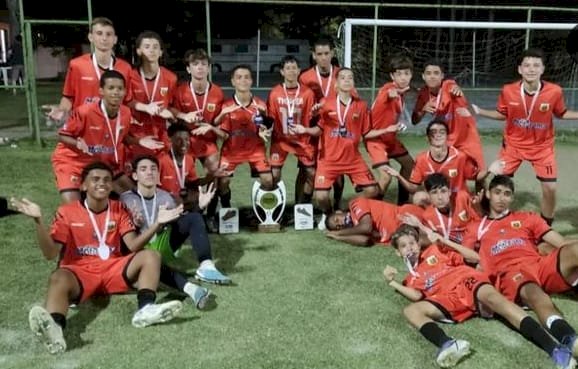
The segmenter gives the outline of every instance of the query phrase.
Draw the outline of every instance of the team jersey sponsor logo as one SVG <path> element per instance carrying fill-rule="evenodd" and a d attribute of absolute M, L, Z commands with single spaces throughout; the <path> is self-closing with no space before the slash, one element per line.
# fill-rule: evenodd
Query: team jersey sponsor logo
<path fill-rule="evenodd" d="M 458 217 L 461 221 L 465 222 L 468 221 L 469 218 L 466 210 L 462 210 L 458 215 Z"/>
<path fill-rule="evenodd" d="M 451 178 L 456 177 L 458 174 L 458 170 L 456 169 L 449 169 L 448 172 L 448 176 Z"/>
<path fill-rule="evenodd" d="M 114 147 L 110 146 L 98 145 L 89 145 L 88 148 L 89 153 L 94 154 L 114 154 Z"/>
<path fill-rule="evenodd" d="M 84 104 L 90 104 L 90 103 L 98 101 L 99 98 L 96 96 L 89 96 L 91 97 L 86 97 L 84 101 Z"/>
<path fill-rule="evenodd" d="M 517 221 L 512 221 L 511 223 L 511 227 L 515 229 L 520 229 L 522 226 L 522 222 L 519 220 L 515 220 Z"/>
<path fill-rule="evenodd" d="M 541 103 L 539 107 L 539 111 L 542 112 L 547 112 L 550 108 L 550 104 L 548 103 Z"/>
<path fill-rule="evenodd" d="M 216 109 L 216 104 L 212 103 L 208 103 L 206 108 L 208 112 L 214 112 Z"/>
<path fill-rule="evenodd" d="M 161 87 L 160 90 L 160 95 L 164 97 L 168 94 L 168 87 Z"/>
<path fill-rule="evenodd" d="M 438 260 L 436 256 L 434 255 L 430 255 L 426 260 L 427 264 L 431 266 L 436 265 L 438 262 Z"/>
<path fill-rule="evenodd" d="M 494 245 L 491 248 L 491 255 L 493 256 L 497 255 L 510 248 L 513 247 L 523 246 L 524 244 L 524 240 L 520 238 L 515 238 L 511 239 L 504 239 L 499 241 Z"/>
<path fill-rule="evenodd" d="M 531 121 L 524 118 L 513 119 L 513 124 L 518 127 L 523 128 L 529 129 L 544 130 L 548 128 L 548 125 L 545 123 L 535 122 L 531 122 Z"/>
<path fill-rule="evenodd" d="M 323 176 L 318 176 L 317 178 L 317 182 L 321 184 L 323 184 L 325 181 L 325 177 Z"/>

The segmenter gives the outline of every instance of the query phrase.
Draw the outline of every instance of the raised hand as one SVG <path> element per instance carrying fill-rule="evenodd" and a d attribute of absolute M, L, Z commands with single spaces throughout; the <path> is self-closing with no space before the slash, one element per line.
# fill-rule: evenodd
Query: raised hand
<path fill-rule="evenodd" d="M 480 108 L 477 105 L 472 103 L 471 106 L 471 108 L 473 112 L 475 115 L 479 115 L 481 111 L 480 112 Z"/>
<path fill-rule="evenodd" d="M 47 104 L 46 105 L 42 105 L 41 107 L 44 112 L 45 116 L 55 121 L 60 121 L 64 119 L 67 112 L 66 111 L 59 108 L 59 105 Z"/>
<path fill-rule="evenodd" d="M 159 206 L 157 218 L 157 222 L 162 225 L 169 223 L 175 220 L 181 216 L 183 212 L 183 204 L 181 204 L 176 207 L 172 209 L 167 209 L 166 205 Z"/>
<path fill-rule="evenodd" d="M 152 150 L 156 150 L 161 149 L 164 147 L 164 143 L 162 141 L 158 141 L 154 136 L 146 136 L 139 139 L 139 145 L 148 149 Z"/>
<path fill-rule="evenodd" d="M 389 265 L 387 265 L 383 271 L 383 275 L 386 281 L 389 282 L 393 281 L 398 272 L 397 269 Z"/>
<path fill-rule="evenodd" d="M 208 185 L 206 190 L 204 190 L 202 186 L 199 186 L 198 189 L 199 193 L 198 198 L 198 205 L 200 209 L 205 209 L 211 201 L 213 198 L 216 192 L 216 187 L 213 181 Z"/>
<path fill-rule="evenodd" d="M 463 96 L 463 92 L 462 90 L 458 85 L 454 85 L 450 91 L 450 93 L 452 96 L 459 97 Z"/>
<path fill-rule="evenodd" d="M 12 207 L 19 212 L 34 219 L 38 219 L 42 216 L 40 207 L 36 204 L 25 198 L 19 199 L 15 198 L 11 198 L 10 201 Z"/>

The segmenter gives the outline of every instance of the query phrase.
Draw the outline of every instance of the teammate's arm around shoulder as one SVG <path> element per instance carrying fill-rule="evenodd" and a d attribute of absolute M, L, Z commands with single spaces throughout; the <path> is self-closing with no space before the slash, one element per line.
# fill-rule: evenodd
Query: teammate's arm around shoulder
<path fill-rule="evenodd" d="M 401 294 L 409 300 L 415 302 L 419 301 L 423 299 L 423 294 L 419 290 L 409 287 L 403 285 L 395 280 L 395 276 L 397 275 L 397 269 L 387 264 L 383 272 L 384 277 L 389 286 Z"/>
<path fill-rule="evenodd" d="M 55 243 L 43 223 L 41 209 L 38 205 L 25 198 L 21 199 L 11 198 L 11 204 L 16 210 L 25 215 L 30 217 L 34 220 L 38 242 L 44 256 L 47 260 L 51 260 L 57 257 L 62 246 L 60 243 Z"/>

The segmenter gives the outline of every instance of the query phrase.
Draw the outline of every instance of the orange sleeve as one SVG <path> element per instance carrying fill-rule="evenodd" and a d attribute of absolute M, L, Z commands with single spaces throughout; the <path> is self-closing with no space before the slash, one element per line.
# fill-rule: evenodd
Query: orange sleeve
<path fill-rule="evenodd" d="M 72 100 L 73 100 L 77 93 L 76 87 L 78 86 L 78 78 L 76 70 L 74 66 L 74 59 L 69 64 L 64 83 L 62 95 Z"/>
<path fill-rule="evenodd" d="M 504 87 L 501 92 L 499 96 L 498 101 L 496 108 L 497 111 L 501 114 L 507 116 L 508 110 L 508 103 L 505 92 L 505 87 Z"/>
<path fill-rule="evenodd" d="M 468 156 L 464 154 L 464 158 L 462 159 L 461 159 L 463 163 L 463 170 L 465 178 L 469 180 L 475 180 L 480 170 L 477 165 L 475 161 Z"/>
<path fill-rule="evenodd" d="M 192 182 L 198 180 L 198 176 L 196 172 L 195 162 L 195 158 L 193 157 L 187 157 L 193 159 L 187 161 L 187 166 L 186 170 L 187 170 L 186 180 Z"/>
<path fill-rule="evenodd" d="M 462 244 L 463 246 L 476 251 L 477 245 L 476 245 L 478 241 L 477 238 L 477 230 L 478 222 L 470 222 L 466 227 L 465 231 L 463 235 Z"/>
<path fill-rule="evenodd" d="M 361 124 L 361 130 L 362 136 L 364 136 L 372 129 L 371 114 L 366 103 L 362 101 L 359 102 L 361 102 L 360 106 L 361 106 L 360 112 Z"/>
<path fill-rule="evenodd" d="M 412 170 L 409 180 L 411 182 L 418 185 L 423 183 L 425 176 L 424 163 L 423 165 L 424 158 L 419 156 L 418 156 L 415 163 L 414 167 Z"/>
<path fill-rule="evenodd" d="M 379 127 L 383 127 L 387 119 L 387 115 L 390 114 L 390 103 L 388 95 L 387 90 L 382 88 L 378 93 L 375 99 L 371 108 L 371 122 L 373 128 Z"/>
<path fill-rule="evenodd" d="M 415 106 L 414 104 L 413 114 L 418 114 L 423 108 L 427 103 L 429 100 L 429 90 L 424 85 L 419 91 L 417 96 Z"/>
<path fill-rule="evenodd" d="M 540 241 L 545 234 L 549 232 L 551 228 L 542 217 L 534 213 L 528 213 L 528 217 L 527 215 L 529 225 L 525 226 L 532 232 L 533 237 L 536 241 Z"/>
<path fill-rule="evenodd" d="M 59 208 L 56 213 L 52 224 L 51 229 L 50 235 L 53 241 L 59 243 L 63 245 L 67 244 L 69 240 L 70 231 L 68 223 L 61 208 Z"/>
<path fill-rule="evenodd" d="M 230 133 L 232 129 L 231 124 L 230 114 L 226 114 L 223 118 L 223 119 L 219 127 L 222 130 L 228 133 Z"/>
<path fill-rule="evenodd" d="M 120 203 L 119 210 L 119 234 L 121 237 L 130 232 L 136 231 L 136 228 L 134 224 L 130 213 L 124 204 Z"/>
<path fill-rule="evenodd" d="M 83 115 L 80 113 L 78 109 L 74 109 L 71 114 L 66 123 L 63 127 L 59 129 L 58 133 L 64 135 L 74 137 L 82 137 L 84 133 L 85 124 Z"/>
<path fill-rule="evenodd" d="M 561 117 L 566 113 L 567 109 L 565 104 L 564 97 L 562 90 L 560 88 L 559 92 L 555 95 L 553 103 L 553 113 L 556 117 L 560 118 Z"/>

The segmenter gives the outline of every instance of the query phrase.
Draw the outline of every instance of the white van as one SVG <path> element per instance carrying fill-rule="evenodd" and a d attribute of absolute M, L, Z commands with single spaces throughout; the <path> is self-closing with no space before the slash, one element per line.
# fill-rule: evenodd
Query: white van
<path fill-rule="evenodd" d="M 259 70 L 262 72 L 274 72 L 280 70 L 280 62 L 283 57 L 287 55 L 292 55 L 297 58 L 302 68 L 308 68 L 311 54 L 308 40 L 295 39 L 273 40 L 261 39 L 259 45 L 257 37 L 250 39 L 221 39 L 213 40 L 211 47 L 212 53 L 211 57 L 213 65 L 213 70 L 217 72 L 226 72 L 231 71 L 236 65 L 243 64 L 249 64 L 253 70 L 257 71 L 257 54 L 259 49 Z"/>

